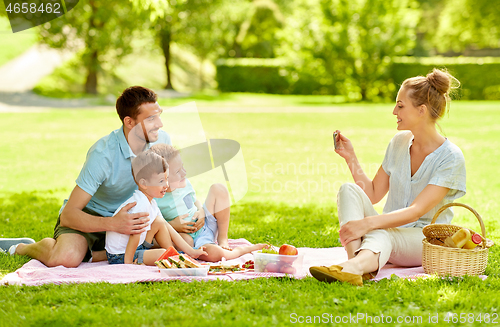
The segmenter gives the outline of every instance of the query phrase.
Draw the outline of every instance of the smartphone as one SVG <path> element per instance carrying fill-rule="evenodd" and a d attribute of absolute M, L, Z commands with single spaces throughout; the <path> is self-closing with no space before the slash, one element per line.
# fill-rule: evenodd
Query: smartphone
<path fill-rule="evenodd" d="M 334 149 L 337 149 L 337 145 L 338 147 L 336 139 L 338 134 L 337 132 L 334 132 L 333 135 Z"/>

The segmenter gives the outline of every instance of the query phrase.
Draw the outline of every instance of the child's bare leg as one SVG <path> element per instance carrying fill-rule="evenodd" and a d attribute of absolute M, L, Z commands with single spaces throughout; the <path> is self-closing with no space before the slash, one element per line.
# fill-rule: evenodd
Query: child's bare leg
<path fill-rule="evenodd" d="M 207 208 L 213 216 L 217 219 L 218 233 L 217 242 L 222 248 L 230 250 L 228 243 L 228 233 L 230 217 L 230 199 L 228 191 L 226 187 L 223 184 L 217 183 L 211 186 L 206 200 L 205 204 Z"/>
<path fill-rule="evenodd" d="M 158 244 L 161 248 L 166 249 L 173 245 L 170 234 L 165 224 L 168 224 L 165 220 L 157 218 L 151 225 L 151 229 L 147 232 L 146 236 L 145 241 L 149 243 L 153 243 L 153 237 Z"/>
<path fill-rule="evenodd" d="M 267 244 L 256 244 L 251 246 L 243 247 L 237 247 L 231 250 L 227 250 L 215 244 L 205 244 L 205 250 L 208 255 L 203 255 L 198 258 L 205 261 L 214 262 L 220 261 L 223 257 L 229 260 L 237 258 L 245 254 L 250 253 L 254 251 L 260 250 L 267 246 Z"/>
<path fill-rule="evenodd" d="M 150 266 L 154 266 L 155 265 L 155 261 L 157 261 L 160 256 L 165 252 L 165 249 L 149 249 L 144 252 L 143 259 L 143 264 Z"/>

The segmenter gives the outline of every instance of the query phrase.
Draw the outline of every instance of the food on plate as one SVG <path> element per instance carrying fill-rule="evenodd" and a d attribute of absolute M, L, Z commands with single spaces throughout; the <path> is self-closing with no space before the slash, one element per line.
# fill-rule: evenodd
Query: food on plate
<path fill-rule="evenodd" d="M 279 252 L 279 254 L 282 255 L 297 255 L 298 253 L 298 252 L 297 248 L 292 245 L 284 244 L 280 247 Z"/>
<path fill-rule="evenodd" d="M 165 259 L 172 256 L 179 255 L 179 254 L 173 246 L 171 246 L 156 260 L 159 261 Z"/>
<path fill-rule="evenodd" d="M 221 273 L 221 274 L 225 273 L 229 273 L 243 270 L 239 264 L 228 264 L 222 263 L 220 264 L 210 265 L 209 272 L 214 273 Z"/>
<path fill-rule="evenodd" d="M 203 266 L 197 262 L 192 258 L 186 254 L 179 254 L 170 256 L 165 259 L 160 259 L 155 262 L 158 268 L 162 269 L 166 269 L 189 268 L 203 268 Z"/>
<path fill-rule="evenodd" d="M 249 260 L 247 261 L 243 264 L 242 268 L 249 269 L 254 269 L 254 262 L 253 260 Z"/>

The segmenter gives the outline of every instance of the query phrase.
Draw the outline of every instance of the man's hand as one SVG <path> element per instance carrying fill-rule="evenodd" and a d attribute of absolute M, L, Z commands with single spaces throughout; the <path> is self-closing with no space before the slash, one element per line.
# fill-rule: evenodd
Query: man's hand
<path fill-rule="evenodd" d="M 131 214 L 127 212 L 136 205 L 136 202 L 132 202 L 123 207 L 115 216 L 106 218 L 110 220 L 109 223 L 110 229 L 108 230 L 124 234 L 139 234 L 145 231 L 148 225 L 149 221 L 149 214 L 146 212 L 133 213 Z"/>
<path fill-rule="evenodd" d="M 194 224 L 192 221 L 185 221 L 184 218 L 188 217 L 188 213 L 183 215 L 177 216 L 177 217 L 170 221 L 169 222 L 170 224 L 177 232 L 182 233 L 192 233 L 196 231 Z"/>

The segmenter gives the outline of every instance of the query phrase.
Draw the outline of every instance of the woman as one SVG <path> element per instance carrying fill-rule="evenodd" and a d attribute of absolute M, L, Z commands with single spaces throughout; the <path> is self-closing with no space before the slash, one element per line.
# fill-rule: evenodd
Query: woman
<path fill-rule="evenodd" d="M 363 171 L 357 159 L 352 145 L 349 139 L 337 131 L 338 154 L 345 159 L 356 184 L 343 184 L 338 193 L 338 214 L 340 226 L 340 240 L 348 255 L 348 260 L 338 265 L 314 267 L 309 268 L 312 276 L 321 281 L 340 281 L 362 286 L 362 280 L 371 278 L 388 262 L 401 266 L 421 266 L 422 254 L 423 227 L 429 224 L 435 212 L 445 204 L 465 195 L 465 162 L 461 150 L 449 140 L 438 133 L 436 128 L 437 120 L 444 115 L 448 103 L 451 83 L 455 78 L 446 72 L 435 69 L 425 77 L 420 76 L 406 79 L 399 90 L 393 114 L 397 117 L 397 129 L 402 131 L 395 135 L 388 147 L 382 164 L 374 178 L 370 180 Z M 382 215 L 378 215 L 372 206 L 389 193 Z M 449 223 L 454 215 L 449 207 L 438 219 L 437 223 Z"/>

